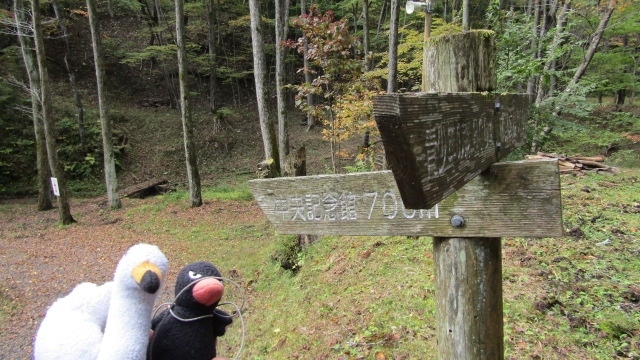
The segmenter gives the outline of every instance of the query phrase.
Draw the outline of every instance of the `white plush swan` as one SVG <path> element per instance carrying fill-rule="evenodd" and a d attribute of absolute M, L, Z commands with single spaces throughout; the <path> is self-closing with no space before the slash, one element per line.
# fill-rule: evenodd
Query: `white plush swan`
<path fill-rule="evenodd" d="M 34 346 L 34 360 L 145 360 L 151 317 L 155 300 L 163 283 L 168 266 L 166 257 L 155 245 L 139 244 L 130 248 L 120 261 L 116 269 L 113 281 L 100 286 L 89 283 L 81 283 L 67 296 L 58 300 L 52 304 L 38 330 Z"/>

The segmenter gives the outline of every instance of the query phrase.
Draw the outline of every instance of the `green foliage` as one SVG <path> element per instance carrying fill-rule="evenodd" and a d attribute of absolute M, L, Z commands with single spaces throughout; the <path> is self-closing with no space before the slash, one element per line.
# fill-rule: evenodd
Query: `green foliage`
<path fill-rule="evenodd" d="M 359 45 L 359 39 L 349 33 L 349 22 L 345 19 L 335 20 L 332 10 L 322 14 L 316 6 L 312 6 L 309 13 L 295 19 L 294 24 L 304 33 L 305 37 L 301 37 L 295 42 L 289 41 L 287 46 L 294 48 L 302 55 L 307 47 L 307 56 L 312 67 L 314 78 L 310 84 L 304 83 L 292 86 L 296 91 L 296 105 L 325 125 L 322 136 L 334 144 L 339 144 L 353 135 L 375 128 L 372 111 L 372 98 L 380 88 L 380 84 L 371 77 L 363 76 L 364 70 L 363 61 L 355 51 Z M 316 104 L 307 104 L 308 93 L 322 100 Z M 341 152 L 336 146 L 332 146 L 335 155 Z"/>
<path fill-rule="evenodd" d="M 227 200 L 248 201 L 253 200 L 253 196 L 249 190 L 247 184 L 243 183 L 242 185 L 238 186 L 227 185 L 229 184 L 204 189 L 202 197 L 206 199 L 223 200 Z"/>
<path fill-rule="evenodd" d="M 60 159 L 64 166 L 65 174 L 70 181 L 74 180 L 87 179 L 100 176 L 103 166 L 103 158 L 101 134 L 101 130 L 99 121 L 91 121 L 90 119 L 96 119 L 97 113 L 89 111 L 85 112 L 84 126 L 85 128 L 85 137 L 88 147 L 85 152 L 80 142 L 78 125 L 76 115 L 70 112 L 71 108 L 67 109 L 61 107 L 62 117 L 56 123 L 56 128 L 58 136 L 58 151 Z"/>
<path fill-rule="evenodd" d="M 507 12 L 492 7 L 492 11 L 488 12 L 489 23 L 491 27 L 498 35 L 496 38 L 497 58 L 497 91 L 502 92 L 518 92 L 521 86 L 526 83 L 533 74 L 538 73 L 541 69 L 541 62 L 531 60 L 534 52 L 529 46 L 531 37 L 532 18 L 524 14 L 511 11 Z"/>
<path fill-rule="evenodd" d="M 141 11 L 139 6 L 141 6 L 139 2 L 134 0 L 111 0 L 111 7 L 114 13 L 114 16 L 130 16 L 134 15 L 139 16 Z"/>
<path fill-rule="evenodd" d="M 272 261 L 276 262 L 283 270 L 298 271 L 304 263 L 304 250 L 298 242 L 296 235 L 287 235 L 285 236 L 279 236 L 276 242 L 276 246 L 271 256 Z"/>
<path fill-rule="evenodd" d="M 369 172 L 375 170 L 375 159 L 371 150 L 367 151 L 365 149 L 366 153 L 360 154 L 356 159 L 354 165 L 350 165 L 344 166 L 345 170 L 350 173 L 361 172 Z"/>
<path fill-rule="evenodd" d="M 565 94 L 554 99 L 565 99 L 561 108 L 565 110 L 560 115 L 549 110 L 556 108 L 550 105 L 542 106 L 532 112 L 532 116 L 536 118 L 540 124 L 546 124 L 553 127 L 553 131 L 549 136 L 542 140 L 544 151 L 555 152 L 567 155 L 582 155 L 586 156 L 600 154 L 612 155 L 611 161 L 620 165 L 637 166 L 637 149 L 634 153 L 634 134 L 640 134 L 640 117 L 630 112 L 611 112 L 609 108 L 598 107 L 594 104 L 569 94 Z M 536 130 L 540 133 L 542 125 Z M 619 149 L 621 153 L 616 154 Z"/>
<path fill-rule="evenodd" d="M 0 195 L 6 196 L 27 194 L 31 192 L 36 175 L 35 162 L 35 144 L 33 132 L 33 123 L 30 117 L 31 108 L 26 92 L 22 92 L 7 78 L 0 78 Z M 7 62 L 17 61 L 17 58 L 3 58 Z M 14 66 L 8 66 L 8 70 Z"/>
<path fill-rule="evenodd" d="M 161 45 L 147 46 L 143 51 L 135 53 L 129 53 L 122 61 L 122 63 L 138 67 L 141 64 L 152 60 L 155 61 L 172 61 L 176 60 L 177 47 L 174 43 L 169 45 Z"/>

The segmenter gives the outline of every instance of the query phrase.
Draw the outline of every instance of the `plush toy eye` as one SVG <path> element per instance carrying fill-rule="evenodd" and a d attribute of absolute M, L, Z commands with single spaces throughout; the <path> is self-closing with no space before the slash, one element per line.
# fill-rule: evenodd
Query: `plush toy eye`
<path fill-rule="evenodd" d="M 202 274 L 197 273 L 193 271 L 189 271 L 188 276 L 189 274 L 189 277 L 193 280 L 198 279 L 202 277 Z"/>

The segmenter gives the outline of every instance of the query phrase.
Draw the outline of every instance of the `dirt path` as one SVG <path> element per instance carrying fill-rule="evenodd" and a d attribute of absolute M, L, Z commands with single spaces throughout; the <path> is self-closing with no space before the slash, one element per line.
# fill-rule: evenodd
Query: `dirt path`
<path fill-rule="evenodd" d="M 155 244 L 161 247 L 170 260 L 172 254 L 189 253 L 184 245 L 165 237 L 136 230 L 135 219 L 126 215 L 127 201 L 146 201 L 142 200 L 125 200 L 124 209 L 110 213 L 94 200 L 79 200 L 72 204 L 73 215 L 79 222 L 69 227 L 61 228 L 56 225 L 57 211 L 35 212 L 35 204 L 12 204 L 0 203 L 4 207 L 9 207 L 10 211 L 2 211 L 0 218 L 0 305 L 11 312 L 11 317 L 0 320 L 0 359 L 31 359 L 33 338 L 48 306 L 59 297 L 64 296 L 77 284 L 84 281 L 102 283 L 110 280 L 116 265 L 122 255 L 130 245 L 142 242 Z M 206 203 L 196 211 L 174 212 L 175 216 L 204 217 L 214 211 L 223 214 L 220 203 Z M 238 213 L 234 212 L 228 217 L 218 214 L 215 221 L 238 221 Z M 248 216 L 256 216 L 257 208 L 246 202 Z M 160 300 L 166 301 L 171 295 L 166 285 Z M 166 284 L 173 284 L 175 280 L 170 272 Z"/>

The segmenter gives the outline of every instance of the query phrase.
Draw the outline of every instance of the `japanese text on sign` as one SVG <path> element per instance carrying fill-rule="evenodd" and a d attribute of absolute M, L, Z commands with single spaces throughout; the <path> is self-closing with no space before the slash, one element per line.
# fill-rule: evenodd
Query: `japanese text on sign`
<path fill-rule="evenodd" d="M 275 198 L 274 209 L 275 213 L 281 215 L 283 221 L 352 221 L 360 219 L 370 220 L 374 217 L 384 217 L 388 219 L 393 219 L 397 217 L 403 217 L 407 219 L 439 218 L 438 205 L 431 209 L 411 210 L 405 209 L 399 196 L 389 190 L 381 194 L 377 192 L 354 193 L 352 192 L 311 194 L 284 196 Z"/>

